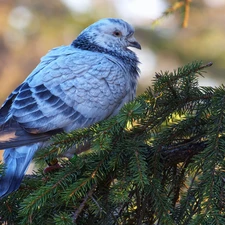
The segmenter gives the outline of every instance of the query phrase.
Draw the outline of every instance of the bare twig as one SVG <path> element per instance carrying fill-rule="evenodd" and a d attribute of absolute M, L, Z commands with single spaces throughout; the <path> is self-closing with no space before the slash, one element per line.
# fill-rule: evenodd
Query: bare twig
<path fill-rule="evenodd" d="M 162 159 L 165 163 L 165 166 L 169 166 L 177 164 L 183 162 L 187 161 L 188 158 L 189 160 L 192 156 L 197 154 L 205 149 L 207 145 L 205 142 L 200 142 L 198 143 L 186 143 L 185 145 L 175 146 L 168 148 L 163 149 L 161 153 Z"/>
<path fill-rule="evenodd" d="M 185 28 L 188 26 L 189 17 L 190 11 L 190 4 L 191 0 L 185 0 L 184 11 L 184 17 L 182 27 Z"/>
<path fill-rule="evenodd" d="M 212 62 L 208 62 L 208 63 L 199 67 L 199 70 L 202 69 L 212 66 L 214 64 Z"/>
<path fill-rule="evenodd" d="M 162 16 L 157 19 L 153 21 L 152 25 L 154 26 L 155 25 L 166 16 L 167 16 L 173 13 L 179 9 L 184 5 L 184 1 L 178 1 L 176 2 L 164 12 Z"/>
<path fill-rule="evenodd" d="M 79 215 L 82 211 L 89 197 L 91 197 L 93 193 L 96 188 L 96 184 L 94 184 L 90 190 L 89 190 L 87 194 L 83 200 L 83 201 L 78 208 L 74 213 L 72 219 L 73 217 L 73 222 L 75 223 Z"/>

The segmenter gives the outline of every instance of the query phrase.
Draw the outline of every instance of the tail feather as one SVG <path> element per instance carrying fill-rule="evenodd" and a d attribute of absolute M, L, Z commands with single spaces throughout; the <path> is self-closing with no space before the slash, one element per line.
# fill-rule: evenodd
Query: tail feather
<path fill-rule="evenodd" d="M 3 156 L 4 158 L 4 163 L 6 167 L 4 174 L 0 177 L 0 198 L 4 197 L 14 191 L 18 189 L 26 171 L 33 157 L 39 146 L 39 144 L 34 144 L 34 145 L 18 147 L 19 148 L 14 148 L 6 149 Z"/>

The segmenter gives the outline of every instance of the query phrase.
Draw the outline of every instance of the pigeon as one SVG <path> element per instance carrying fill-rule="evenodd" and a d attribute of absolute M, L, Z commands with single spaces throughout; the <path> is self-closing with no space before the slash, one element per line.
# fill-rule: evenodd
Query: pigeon
<path fill-rule="evenodd" d="M 134 48 L 141 49 L 141 45 L 137 41 L 134 36 L 134 28 L 122 19 L 112 18 L 105 18 L 94 23 L 82 31 L 74 41 L 70 45 L 57 47 L 51 50 L 43 57 L 38 65 L 24 81 L 11 93 L 2 106 L 0 110 L 0 149 L 4 149 L 3 160 L 4 160 L 5 170 L 3 174 L 0 178 L 0 199 L 18 189 L 29 165 L 36 151 L 45 145 L 53 135 L 62 132 L 69 132 L 78 129 L 87 127 L 118 114 L 123 105 L 135 98 L 137 83 L 140 72 L 138 67 L 139 61 L 136 55 L 130 48 Z"/>

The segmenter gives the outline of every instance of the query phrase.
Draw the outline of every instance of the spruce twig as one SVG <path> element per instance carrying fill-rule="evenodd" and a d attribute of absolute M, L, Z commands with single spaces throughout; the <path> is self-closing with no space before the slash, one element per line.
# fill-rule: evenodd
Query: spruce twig
<path fill-rule="evenodd" d="M 72 219 L 73 217 L 73 222 L 76 223 L 78 217 L 82 211 L 85 206 L 86 203 L 89 197 L 90 199 L 93 194 L 97 186 L 95 183 L 90 190 L 89 190 L 87 194 L 84 198 L 82 202 L 78 208 L 73 214 Z"/>

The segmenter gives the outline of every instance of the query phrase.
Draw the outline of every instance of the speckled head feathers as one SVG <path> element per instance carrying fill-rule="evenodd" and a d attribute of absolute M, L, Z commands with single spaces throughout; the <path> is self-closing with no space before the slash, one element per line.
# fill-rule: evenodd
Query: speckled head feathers
<path fill-rule="evenodd" d="M 135 31 L 132 25 L 131 25 L 125 21 L 121 19 L 113 18 L 104 18 L 94 23 L 85 29 L 84 32 L 87 30 L 88 32 L 97 31 L 105 33 L 109 33 L 115 30 L 119 30 L 124 33 L 122 34 L 124 35 L 130 35 L 134 34 L 134 30 Z"/>
<path fill-rule="evenodd" d="M 81 33 L 78 37 L 73 43 L 76 47 L 79 47 L 79 44 L 82 39 L 82 44 L 85 44 L 85 41 L 87 42 L 86 44 L 95 45 L 103 48 L 109 50 L 118 51 L 118 52 L 122 50 L 128 50 L 128 47 L 134 47 L 140 49 L 141 49 L 141 47 L 134 37 L 134 28 L 128 23 L 121 19 L 111 18 L 106 18 L 98 21 L 91 25 L 81 32 Z"/>

